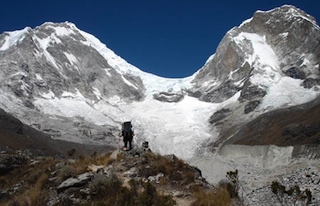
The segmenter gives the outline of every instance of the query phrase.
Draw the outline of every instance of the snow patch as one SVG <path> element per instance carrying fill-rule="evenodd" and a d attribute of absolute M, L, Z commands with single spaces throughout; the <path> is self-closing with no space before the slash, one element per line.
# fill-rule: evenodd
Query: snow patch
<path fill-rule="evenodd" d="M 249 63 L 254 68 L 252 77 L 250 78 L 251 82 L 257 85 L 260 85 L 264 87 L 268 87 L 277 82 L 281 79 L 282 75 L 279 69 L 279 62 L 276 54 L 270 45 L 266 41 L 265 36 L 261 36 L 257 34 L 242 32 L 233 40 L 240 45 L 244 42 L 250 41 L 252 46 L 253 50 L 252 54 L 248 54 L 245 61 Z"/>
<path fill-rule="evenodd" d="M 111 68 L 105 68 L 104 71 L 106 72 L 107 76 L 112 77 L 111 73 L 110 72 Z"/>
<path fill-rule="evenodd" d="M 76 65 L 78 62 L 77 58 L 72 54 L 65 52 L 63 52 L 65 56 L 66 56 L 69 61 L 71 65 Z"/>
<path fill-rule="evenodd" d="M 45 99 L 54 99 L 55 97 L 55 95 L 50 89 L 48 93 L 41 93 L 40 95 Z"/>
<path fill-rule="evenodd" d="M 36 73 L 35 75 L 37 80 L 43 80 L 43 79 L 40 74 Z"/>
<path fill-rule="evenodd" d="M 288 38 L 286 37 L 290 34 L 287 32 L 285 32 L 278 35 L 283 38 Z"/>
<path fill-rule="evenodd" d="M 103 125 L 107 124 L 110 125 L 114 125 L 114 121 L 109 118 L 102 113 L 98 110 L 97 110 L 86 102 L 92 102 L 84 98 L 78 90 L 76 93 L 65 92 L 62 94 L 62 98 L 58 98 L 52 95 L 52 93 L 47 94 L 47 97 L 51 97 L 51 99 L 47 98 L 48 99 L 39 98 L 35 99 L 34 103 L 36 107 L 40 109 L 43 113 L 54 116 L 74 117 L 81 117 L 88 121 L 93 123 L 97 125 Z"/>
<path fill-rule="evenodd" d="M 215 55 L 216 54 L 212 54 L 207 60 L 205 63 L 205 65 L 212 61 Z"/>
<path fill-rule="evenodd" d="M 41 39 L 37 37 L 35 37 L 35 38 L 39 44 L 40 48 L 41 48 L 43 53 L 40 53 L 39 51 L 38 55 L 44 55 L 47 59 L 50 63 L 51 62 L 54 67 L 59 68 L 59 67 L 56 62 L 54 58 L 47 50 L 48 45 L 51 43 L 51 38 L 49 37 L 42 39 Z"/>
<path fill-rule="evenodd" d="M 102 96 L 100 92 L 97 88 L 93 87 L 93 92 L 97 98 L 98 99 L 102 99 Z"/>
<path fill-rule="evenodd" d="M 122 78 L 125 83 L 130 86 L 136 89 L 137 91 L 138 89 L 138 88 L 124 77 L 125 76 L 121 75 Z"/>
<path fill-rule="evenodd" d="M 306 58 L 304 58 L 302 63 L 301 63 L 300 67 L 304 66 L 308 66 L 310 63 L 310 61 Z"/>
<path fill-rule="evenodd" d="M 240 45 L 241 45 L 242 42 L 246 41 L 250 41 L 253 48 L 253 54 L 249 55 L 247 60 L 250 65 L 251 62 L 251 65 L 256 66 L 268 65 L 273 69 L 277 71 L 279 71 L 279 62 L 276 54 L 272 48 L 266 41 L 266 40 L 265 36 L 261 36 L 257 34 L 251 33 L 241 32 L 238 36 L 234 38 L 235 42 Z"/>
<path fill-rule="evenodd" d="M 242 22 L 239 26 L 239 28 L 240 28 L 246 24 L 251 22 L 253 18 L 250 18 Z"/>
<path fill-rule="evenodd" d="M 10 47 L 23 40 L 25 35 L 30 29 L 31 28 L 27 27 L 21 30 L 10 32 L 6 32 L 5 34 L 9 35 L 5 37 L 5 41 L 3 45 L 1 46 L 0 51 L 3 51 L 9 49 Z"/>
<path fill-rule="evenodd" d="M 24 77 L 28 76 L 27 73 L 26 73 L 22 71 L 19 71 L 11 75 L 11 77 L 18 76 L 24 76 Z"/>
<path fill-rule="evenodd" d="M 68 28 L 60 26 L 55 26 L 57 25 L 53 26 L 49 24 L 51 23 L 47 23 L 46 27 L 48 27 L 54 29 L 55 31 L 54 33 L 58 35 L 59 36 L 65 36 L 76 35 L 76 34 L 73 29 L 75 28 L 70 27 L 72 28 Z M 72 24 L 68 23 L 70 24 L 68 25 L 74 25 Z"/>
<path fill-rule="evenodd" d="M 301 84 L 303 80 L 294 79 L 289 77 L 282 77 L 278 82 L 271 85 L 270 86 L 267 93 L 259 107 L 259 110 L 267 110 L 275 108 L 286 107 L 302 104 L 313 100 L 319 95 L 319 91 L 315 91 L 314 89 L 306 89 L 301 86 Z"/>

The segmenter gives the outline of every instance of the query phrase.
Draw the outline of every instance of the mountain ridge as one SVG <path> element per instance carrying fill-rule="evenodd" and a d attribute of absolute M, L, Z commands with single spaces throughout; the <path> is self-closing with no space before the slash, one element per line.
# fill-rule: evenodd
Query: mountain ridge
<path fill-rule="evenodd" d="M 318 113 L 320 88 L 320 30 L 313 19 L 295 7 L 286 5 L 266 12 L 257 11 L 252 18 L 229 30 L 221 41 L 215 53 L 209 57 L 204 66 L 190 77 L 175 79 L 162 78 L 142 71 L 122 59 L 92 35 L 78 29 L 74 24 L 64 23 L 46 23 L 34 29 L 28 28 L 19 32 L 0 34 L 0 108 L 23 123 L 41 132 L 55 140 L 71 142 L 80 145 L 108 146 L 119 149 L 122 143 L 118 137 L 122 121 L 132 121 L 135 132 L 134 145 L 139 146 L 144 141 L 148 141 L 152 151 L 165 155 L 172 154 L 199 167 L 205 178 L 215 183 L 230 170 L 239 169 L 244 186 L 242 193 L 252 202 L 262 202 L 268 194 L 266 184 L 278 178 L 288 178 L 283 175 L 292 172 L 294 176 L 297 168 L 302 171 L 309 171 L 308 166 L 318 171 L 319 125 Z M 320 196 L 318 190 L 314 188 L 315 200 L 319 200 Z"/>
<path fill-rule="evenodd" d="M 209 57 L 205 65 L 190 77 L 175 79 L 162 78 L 142 71 L 122 59 L 92 35 L 80 30 L 71 22 L 57 23 L 47 22 L 33 29 L 27 27 L 21 31 L 7 32 L 0 35 L 1 78 L 1 107 L 25 123 L 43 131 L 51 131 L 52 137 L 80 143 L 90 143 L 109 144 L 116 146 L 118 130 L 122 121 L 133 120 L 137 129 L 138 143 L 144 140 L 151 141 L 150 145 L 162 153 L 176 153 L 181 157 L 189 158 L 197 153 L 206 142 L 210 145 L 218 140 L 222 143 L 221 134 L 233 128 L 240 128 L 260 115 L 275 110 L 309 102 L 318 96 L 319 79 L 318 62 L 319 45 L 314 43 L 320 39 L 319 27 L 314 25 L 315 20 L 293 6 L 286 5 L 266 12 L 257 11 L 252 18 L 227 32 L 219 45 L 215 54 Z M 180 146 L 188 148 L 191 152 L 179 150 Z M 297 42 L 300 36 L 304 37 L 304 42 Z M 163 125 L 167 125 L 162 131 L 156 130 Z M 283 22 L 282 27 L 278 26 L 279 20 Z M 276 26 L 278 30 L 269 29 Z M 296 42 L 294 46 L 290 46 L 292 42 Z M 166 136 L 165 142 L 161 136 Z"/>

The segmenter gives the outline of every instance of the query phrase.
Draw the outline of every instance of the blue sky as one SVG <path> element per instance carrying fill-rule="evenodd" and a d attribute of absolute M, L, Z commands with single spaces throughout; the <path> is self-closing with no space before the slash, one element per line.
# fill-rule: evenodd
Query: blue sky
<path fill-rule="evenodd" d="M 320 0 L 259 0 L 242 1 L 238 0 L 224 0 L 218 1 L 206 0 L 88 0 L 10 0 L 1 3 L 0 22 L 0 32 L 18 30 L 28 26 L 33 28 L 47 21 L 56 22 L 68 21 L 74 23 L 78 28 L 95 36 L 121 57 L 142 70 L 164 77 L 188 77 L 201 68 L 209 56 L 214 53 L 219 43 L 228 30 L 240 24 L 245 20 L 251 17 L 256 10 L 268 10 L 286 4 L 291 4 L 303 10 L 317 19 L 318 25 L 320 21 Z"/>

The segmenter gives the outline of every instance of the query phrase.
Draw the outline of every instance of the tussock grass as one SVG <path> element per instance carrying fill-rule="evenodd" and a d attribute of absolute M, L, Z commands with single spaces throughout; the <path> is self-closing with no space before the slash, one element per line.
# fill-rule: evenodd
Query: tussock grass
<path fill-rule="evenodd" d="M 198 192 L 194 193 L 194 197 L 197 199 L 192 203 L 192 206 L 230 206 L 231 204 L 231 198 L 229 193 L 226 188 L 222 187 L 220 187 L 215 190 L 216 191 L 206 192 L 200 189 Z"/>
<path fill-rule="evenodd" d="M 114 167 L 120 170 L 112 170 L 107 175 L 99 172 L 94 174 L 91 180 L 85 186 L 65 190 L 64 193 L 58 193 L 59 199 L 58 205 L 120 205 L 128 205 L 143 206 L 147 205 L 160 206 L 172 206 L 178 204 L 170 194 L 171 189 L 188 188 L 185 192 L 195 200 L 193 205 L 206 206 L 227 206 L 231 204 L 231 197 L 227 187 L 223 185 L 218 186 L 216 190 L 209 189 L 205 191 L 204 185 L 200 182 L 195 183 L 195 179 L 199 171 L 195 168 L 190 166 L 173 155 L 165 156 L 146 152 L 141 158 L 135 158 L 124 156 L 120 154 L 116 160 L 110 157 L 111 154 L 83 156 L 75 160 L 58 160 L 51 158 L 43 158 L 32 165 L 30 161 L 20 166 L 3 177 L 0 176 L 0 183 L 5 183 L 0 185 L 0 189 L 13 188 L 15 184 L 20 183 L 24 184 L 19 191 L 15 193 L 13 197 L 9 197 L 5 200 L 0 200 L 0 205 L 12 205 L 16 206 L 33 205 L 47 205 L 52 195 L 56 195 L 56 189 L 59 184 L 66 179 L 77 175 L 86 172 L 89 165 L 105 166 L 115 163 Z M 129 186 L 123 185 L 122 172 L 135 166 L 138 170 L 138 179 L 133 178 L 128 182 Z M 159 179 L 158 183 L 148 181 L 149 176 L 156 176 L 160 173 L 164 174 Z M 71 195 L 79 200 L 79 202 L 75 202 L 69 198 Z"/>
<path fill-rule="evenodd" d="M 97 155 L 94 153 L 93 155 L 89 156 L 82 156 L 73 163 L 71 164 L 77 174 L 79 174 L 87 171 L 87 167 L 90 165 L 108 165 L 115 161 L 115 160 L 110 157 L 111 154 L 109 153 L 101 155 Z"/>
<path fill-rule="evenodd" d="M 24 166 L 23 164 L 19 170 L 14 170 L 3 178 L 7 178 L 6 187 L 11 187 L 17 183 L 15 182 L 25 182 L 25 186 L 21 186 L 23 189 L 19 192 L 10 200 L 5 204 L 5 202 L 0 202 L 1 205 L 18 205 L 16 206 L 23 205 L 45 205 L 48 196 L 44 188 L 48 185 L 50 173 L 54 168 L 57 161 L 52 158 L 43 158 L 39 163 L 31 164 L 31 166 L 29 161 Z"/>
<path fill-rule="evenodd" d="M 162 156 L 158 154 L 148 153 L 147 152 L 145 159 L 145 163 L 148 167 L 143 169 L 141 172 L 143 176 L 147 177 L 156 175 L 160 173 L 164 174 L 164 176 L 168 178 L 168 181 L 173 182 L 179 182 L 184 185 L 186 185 L 194 181 L 196 171 L 182 160 L 172 155 L 173 156 Z"/>

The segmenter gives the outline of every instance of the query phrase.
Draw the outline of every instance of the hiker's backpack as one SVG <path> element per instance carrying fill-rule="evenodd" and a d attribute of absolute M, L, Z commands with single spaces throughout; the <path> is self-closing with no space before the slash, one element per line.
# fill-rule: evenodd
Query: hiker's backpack
<path fill-rule="evenodd" d="M 123 125 L 122 133 L 123 137 L 132 137 L 133 135 L 132 125 L 130 121 L 128 122 L 124 122 Z"/>

